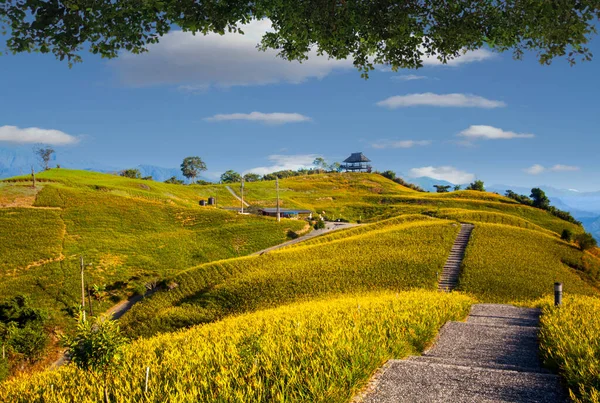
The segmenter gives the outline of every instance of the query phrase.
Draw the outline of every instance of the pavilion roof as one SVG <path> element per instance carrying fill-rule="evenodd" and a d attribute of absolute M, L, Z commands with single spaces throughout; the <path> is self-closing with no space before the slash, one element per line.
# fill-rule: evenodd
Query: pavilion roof
<path fill-rule="evenodd" d="M 366 157 L 362 152 L 355 152 L 357 153 L 352 153 L 349 157 L 344 160 L 344 162 L 348 163 L 367 162 L 371 162 L 371 160 Z"/>

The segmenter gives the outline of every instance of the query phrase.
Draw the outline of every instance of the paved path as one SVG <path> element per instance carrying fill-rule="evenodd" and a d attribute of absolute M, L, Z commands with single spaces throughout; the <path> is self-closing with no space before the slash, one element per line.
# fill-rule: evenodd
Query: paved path
<path fill-rule="evenodd" d="M 446 262 L 441 276 L 439 280 L 438 289 L 446 292 L 451 291 L 458 285 L 458 281 L 460 274 L 460 270 L 466 249 L 474 226 L 471 224 L 461 224 L 461 229 L 454 243 L 447 261 Z"/>
<path fill-rule="evenodd" d="M 270 247 L 252 254 L 253 255 L 261 255 L 275 250 L 283 247 L 302 242 L 309 239 L 331 232 L 338 230 L 343 229 L 354 227 L 361 224 L 344 223 L 332 222 L 326 222 L 326 228 L 318 230 L 314 230 L 305 235 L 301 236 L 297 238 L 272 247 Z"/>
<path fill-rule="evenodd" d="M 238 201 L 242 202 L 242 201 L 241 197 L 237 195 L 233 189 L 229 186 L 227 184 L 226 188 Z M 248 207 L 250 206 L 247 202 L 243 201 L 243 205 L 246 207 Z"/>
<path fill-rule="evenodd" d="M 558 377 L 542 367 L 538 355 L 538 332 L 539 310 L 492 304 L 480 304 L 473 306 L 467 322 L 449 322 L 442 329 L 435 345 L 421 356 L 400 360 L 390 360 L 372 383 L 365 396 L 356 400 L 366 403 L 416 402 L 515 402 L 524 402 L 552 403 L 568 401 Z"/>

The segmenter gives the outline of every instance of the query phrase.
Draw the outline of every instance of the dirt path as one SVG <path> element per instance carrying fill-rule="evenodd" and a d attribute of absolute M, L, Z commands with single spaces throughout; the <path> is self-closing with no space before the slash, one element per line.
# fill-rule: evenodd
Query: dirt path
<path fill-rule="evenodd" d="M 231 187 L 227 185 L 226 188 L 238 201 L 242 202 L 241 196 L 240 198 Z M 247 202 L 243 201 L 243 203 L 245 207 L 249 207 L 250 206 Z"/>
<path fill-rule="evenodd" d="M 251 255 L 261 255 L 278 249 L 287 246 L 302 242 L 309 239 L 331 232 L 343 229 L 350 228 L 360 225 L 360 224 L 343 223 L 331 222 L 326 223 L 326 228 L 318 230 L 314 230 L 308 234 L 304 235 L 292 240 L 283 243 L 257 252 Z"/>

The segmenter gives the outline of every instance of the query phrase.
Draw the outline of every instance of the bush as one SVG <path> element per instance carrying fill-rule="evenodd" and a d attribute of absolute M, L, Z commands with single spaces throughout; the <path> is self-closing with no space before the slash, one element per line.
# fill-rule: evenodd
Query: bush
<path fill-rule="evenodd" d="M 9 375 L 9 370 L 8 361 L 6 358 L 2 358 L 0 355 L 0 382 L 7 378 Z"/>
<path fill-rule="evenodd" d="M 136 169 L 126 169 L 119 172 L 119 175 L 124 177 L 136 179 L 141 179 L 142 177 L 140 170 Z"/>
<path fill-rule="evenodd" d="M 561 239 L 565 241 L 570 242 L 573 240 L 573 235 L 574 235 L 572 231 L 568 229 L 564 229 L 562 232 L 561 237 Z"/>
<path fill-rule="evenodd" d="M 581 250 L 585 251 L 597 246 L 597 242 L 595 239 L 591 234 L 587 233 L 581 233 L 583 234 L 578 234 L 575 238 L 575 240 Z"/>
<path fill-rule="evenodd" d="M 477 180 L 473 182 L 466 187 L 466 190 L 482 191 L 485 191 L 484 182 L 480 180 Z"/>
<path fill-rule="evenodd" d="M 325 221 L 321 219 L 318 219 L 314 226 L 314 229 L 317 230 L 321 229 L 325 229 L 326 227 Z"/>

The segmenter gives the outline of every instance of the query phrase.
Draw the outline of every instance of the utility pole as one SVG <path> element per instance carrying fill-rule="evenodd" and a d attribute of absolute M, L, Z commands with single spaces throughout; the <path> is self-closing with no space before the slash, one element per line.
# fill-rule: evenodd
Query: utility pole
<path fill-rule="evenodd" d="M 276 188 L 277 200 L 276 211 L 277 221 L 279 222 L 281 221 L 280 212 L 280 208 L 279 189 L 279 184 L 278 177 L 276 177 Z"/>
<path fill-rule="evenodd" d="M 241 214 L 244 214 L 244 179 L 242 176 L 241 183 Z"/>
<path fill-rule="evenodd" d="M 84 271 L 84 263 L 83 256 L 80 256 L 80 260 L 81 278 L 81 285 L 82 305 L 83 319 L 86 320 L 85 303 L 85 292 Z"/>

